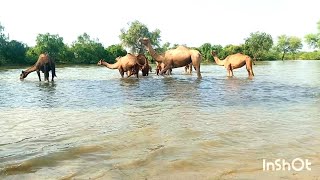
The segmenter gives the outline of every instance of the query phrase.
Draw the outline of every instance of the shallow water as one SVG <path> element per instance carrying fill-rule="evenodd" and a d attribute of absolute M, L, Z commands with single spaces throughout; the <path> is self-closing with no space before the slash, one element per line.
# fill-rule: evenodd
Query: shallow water
<path fill-rule="evenodd" d="M 264 62 L 254 66 L 255 77 L 248 80 L 245 68 L 234 70 L 235 77 L 227 79 L 225 68 L 214 65 L 202 65 L 201 70 L 203 79 L 198 80 L 194 71 L 192 75 L 185 75 L 182 68 L 174 70 L 172 76 L 163 77 L 152 74 L 147 77 L 121 79 L 118 71 L 96 66 L 57 67 L 55 82 L 39 82 L 36 73 L 32 73 L 23 81 L 18 80 L 21 69 L 0 69 L 0 179 L 181 179 L 281 179 L 320 179 L 320 61 L 280 61 L 278 62 Z M 288 160 L 299 158 L 311 160 L 311 171 L 263 171 L 262 166 L 263 159 L 271 161 L 280 158 Z"/>

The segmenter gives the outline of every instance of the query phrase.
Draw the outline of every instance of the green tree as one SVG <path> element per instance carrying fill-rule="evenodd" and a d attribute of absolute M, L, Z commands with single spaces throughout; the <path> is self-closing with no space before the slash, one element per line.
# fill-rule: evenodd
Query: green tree
<path fill-rule="evenodd" d="M 25 55 L 27 48 L 28 47 L 24 44 L 15 40 L 13 40 L 9 41 L 9 38 L 3 33 L 4 29 L 4 28 L 0 23 L 0 65 L 3 64 L 24 64 L 25 62 Z"/>
<path fill-rule="evenodd" d="M 213 49 L 211 44 L 209 43 L 205 43 L 203 44 L 198 48 L 200 52 L 202 55 L 203 60 L 206 61 L 213 61 L 213 56 L 212 58 L 211 52 Z"/>
<path fill-rule="evenodd" d="M 171 49 L 171 44 L 169 42 L 165 42 L 167 43 L 164 43 L 161 47 L 157 48 L 157 52 L 162 53 L 166 52 L 167 50 Z"/>
<path fill-rule="evenodd" d="M 63 54 L 63 53 L 66 49 L 66 46 L 63 41 L 63 38 L 56 34 L 57 35 L 52 35 L 48 33 L 44 34 L 39 34 L 36 39 L 36 45 L 34 48 L 33 52 L 38 56 L 42 53 L 48 52 L 46 53 L 48 53 L 54 58 L 56 62 L 59 62 L 63 60 L 64 59 Z"/>
<path fill-rule="evenodd" d="M 290 36 L 292 37 L 289 37 L 289 53 L 290 51 L 293 55 L 295 60 L 295 54 L 301 49 L 302 49 L 303 46 L 302 41 L 300 38 L 294 36 Z"/>
<path fill-rule="evenodd" d="M 243 48 L 240 44 L 240 46 L 236 45 L 230 45 L 232 44 L 225 46 L 224 49 L 225 53 L 228 55 L 239 53 L 242 53 L 243 52 Z"/>
<path fill-rule="evenodd" d="M 8 38 L 7 38 L 3 32 L 4 31 L 4 27 L 3 27 L 0 22 L 0 65 L 5 63 L 6 61 L 4 54 L 5 52 L 5 46 L 6 48 Z"/>
<path fill-rule="evenodd" d="M 33 47 L 29 47 L 28 49 L 27 47 L 26 56 L 26 63 L 28 64 L 32 64 L 36 62 L 39 56 L 38 50 L 37 50 Z"/>
<path fill-rule="evenodd" d="M 282 35 L 278 37 L 278 42 L 276 48 L 277 46 L 278 51 L 282 53 L 281 61 L 282 60 L 284 60 L 285 54 L 288 53 L 292 53 L 294 55 L 298 50 L 302 48 L 302 46 L 303 46 L 300 38 L 294 36 L 290 36 Z"/>
<path fill-rule="evenodd" d="M 121 29 L 121 33 L 119 37 L 121 41 L 121 43 L 124 47 L 129 48 L 131 53 L 137 53 L 142 51 L 143 47 L 139 41 L 140 38 L 145 38 L 143 37 L 149 38 L 151 43 L 155 48 L 159 48 L 160 46 L 160 31 L 159 29 L 153 30 L 155 31 L 150 32 L 147 26 L 136 20 L 136 21 L 133 22 L 128 24 L 130 27 L 126 30 L 125 28 Z"/>
<path fill-rule="evenodd" d="M 309 46 L 309 47 L 313 48 L 317 48 L 320 49 L 320 21 L 317 22 L 318 28 L 318 33 L 314 34 L 310 33 L 312 34 L 308 34 L 305 36 L 305 40 L 306 42 Z"/>
<path fill-rule="evenodd" d="M 83 33 L 85 34 L 78 36 L 77 41 L 72 44 L 71 51 L 73 52 L 74 56 L 74 62 L 79 63 L 84 63 L 88 64 L 88 63 L 92 64 L 97 62 L 100 59 L 105 59 L 107 55 L 107 53 L 102 44 L 97 41 L 99 40 L 91 40 L 89 35 L 87 33 Z"/>
<path fill-rule="evenodd" d="M 278 38 L 278 42 L 277 46 L 276 46 L 279 52 L 282 52 L 282 57 L 281 59 L 283 60 L 285 56 L 285 55 L 289 50 L 289 37 L 285 35 L 280 35 Z"/>
<path fill-rule="evenodd" d="M 25 58 L 26 53 L 27 49 L 27 46 L 24 44 L 15 40 L 10 40 L 12 41 L 8 42 L 5 48 L 4 56 L 7 62 L 7 63 L 12 64 L 24 64 L 26 63 Z"/>
<path fill-rule="evenodd" d="M 271 35 L 264 32 L 254 32 L 256 33 L 251 33 L 249 38 L 245 39 L 245 44 L 244 49 L 245 47 L 245 53 L 253 57 L 254 60 L 261 59 L 263 58 L 268 51 L 272 48 L 273 44 L 272 36 Z"/>
<path fill-rule="evenodd" d="M 116 58 L 120 56 L 125 56 L 127 53 L 125 49 L 120 45 L 112 45 L 106 48 L 107 54 L 107 59 L 106 57 L 107 62 L 112 63 L 114 63 Z"/>

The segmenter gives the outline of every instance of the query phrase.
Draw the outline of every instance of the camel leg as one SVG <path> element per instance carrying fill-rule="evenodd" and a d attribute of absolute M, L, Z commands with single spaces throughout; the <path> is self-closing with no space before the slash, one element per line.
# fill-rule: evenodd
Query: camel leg
<path fill-rule="evenodd" d="M 130 70 L 128 70 L 127 73 L 127 78 L 128 78 L 134 73 Z"/>
<path fill-rule="evenodd" d="M 45 74 L 45 81 L 49 81 L 49 72 L 47 71 L 43 74 Z"/>
<path fill-rule="evenodd" d="M 39 80 L 40 82 L 41 80 L 40 71 L 38 70 L 37 69 L 37 73 Z"/>
<path fill-rule="evenodd" d="M 194 67 L 197 73 L 197 77 L 200 78 L 202 78 L 200 71 L 200 61 L 199 63 L 195 62 L 197 63 L 192 62 L 192 64 Z"/>
<path fill-rule="evenodd" d="M 169 68 L 165 73 L 168 75 L 172 75 L 172 68 Z"/>
<path fill-rule="evenodd" d="M 139 77 L 139 69 L 141 68 L 137 65 L 133 68 L 135 68 L 136 76 L 138 79 Z M 142 72 L 143 72 L 143 71 L 142 70 Z"/>
<path fill-rule="evenodd" d="M 51 73 L 52 77 L 51 81 L 54 81 L 54 70 L 51 70 Z"/>
<path fill-rule="evenodd" d="M 122 78 L 124 77 L 124 71 L 121 69 L 119 69 L 119 72 Z"/>
<path fill-rule="evenodd" d="M 232 78 L 234 76 L 233 71 L 232 65 L 230 63 L 230 68 Z"/>
<path fill-rule="evenodd" d="M 233 75 L 233 70 L 231 64 L 228 64 L 227 67 L 227 75 L 228 77 L 232 77 Z"/>
<path fill-rule="evenodd" d="M 252 65 L 252 62 L 251 61 L 247 61 L 249 62 L 246 62 L 246 67 L 248 74 L 249 78 L 250 77 L 254 76 Z"/>
<path fill-rule="evenodd" d="M 191 56 L 192 63 L 191 67 L 193 65 L 197 73 L 197 76 L 199 79 L 202 78 L 200 71 L 200 67 L 201 59 L 202 59 L 201 54 L 197 53 L 197 54 Z"/>
<path fill-rule="evenodd" d="M 166 66 L 161 70 L 159 74 L 162 75 L 168 70 L 171 71 L 168 69 L 171 69 L 171 65 L 168 65 Z M 171 73 L 170 72 L 170 74 L 171 74 Z"/>

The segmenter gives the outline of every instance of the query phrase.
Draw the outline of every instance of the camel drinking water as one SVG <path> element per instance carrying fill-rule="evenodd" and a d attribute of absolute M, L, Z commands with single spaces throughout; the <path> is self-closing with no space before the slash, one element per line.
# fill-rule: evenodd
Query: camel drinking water
<path fill-rule="evenodd" d="M 32 72 L 36 71 L 40 82 L 41 80 L 40 71 L 44 72 L 45 80 L 49 81 L 49 71 L 51 71 L 52 77 L 52 81 L 54 81 L 54 77 L 56 77 L 55 68 L 55 63 L 53 59 L 46 53 L 44 54 L 40 54 L 38 59 L 36 63 L 31 67 L 24 71 L 20 74 L 20 79 L 24 79 L 25 78 Z"/>

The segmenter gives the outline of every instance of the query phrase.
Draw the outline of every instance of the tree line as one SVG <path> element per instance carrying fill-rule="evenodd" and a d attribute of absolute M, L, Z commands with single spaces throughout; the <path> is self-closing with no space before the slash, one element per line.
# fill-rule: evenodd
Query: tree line
<path fill-rule="evenodd" d="M 86 32 L 78 36 L 77 40 L 70 45 L 65 44 L 62 37 L 57 34 L 39 34 L 36 38 L 36 46 L 30 47 L 24 43 L 16 40 L 11 40 L 4 33 L 4 26 L 0 25 L 0 65 L 26 65 L 33 64 L 41 53 L 48 53 L 54 58 L 57 63 L 66 64 L 94 64 L 100 59 L 105 59 L 110 63 L 114 63 L 116 57 L 127 54 L 126 48 L 132 53 L 145 53 L 145 50 L 139 41 L 140 38 L 145 37 L 149 38 L 156 51 L 160 54 L 171 48 L 175 48 L 178 44 L 171 44 L 167 42 L 161 45 L 160 42 L 161 41 L 160 30 L 149 31 L 148 27 L 139 21 L 135 21 L 128 24 L 128 28 L 122 28 L 119 36 L 121 43 L 105 47 L 100 43 L 98 39 L 92 39 Z M 301 38 L 293 36 L 282 35 L 277 38 L 277 43 L 274 43 L 271 35 L 264 32 L 252 32 L 249 37 L 245 39 L 244 44 L 236 45 L 231 44 L 224 46 L 205 43 L 198 47 L 189 47 L 199 50 L 203 56 L 203 62 L 212 62 L 213 58 L 209 52 L 216 51 L 219 57 L 223 58 L 230 54 L 239 53 L 247 54 L 257 61 L 262 60 L 274 60 L 297 59 L 320 60 L 320 20 L 318 23 L 318 33 L 314 34 L 308 34 L 304 37 L 307 45 L 316 50 L 312 52 L 300 52 L 303 46 Z M 155 61 L 146 53 L 151 62 Z"/>

